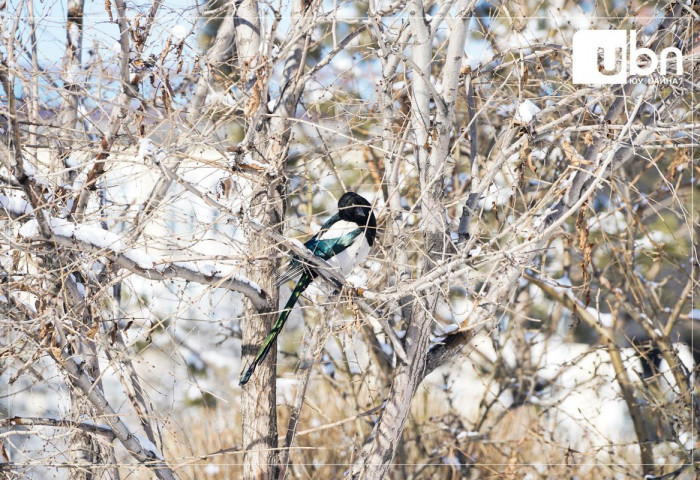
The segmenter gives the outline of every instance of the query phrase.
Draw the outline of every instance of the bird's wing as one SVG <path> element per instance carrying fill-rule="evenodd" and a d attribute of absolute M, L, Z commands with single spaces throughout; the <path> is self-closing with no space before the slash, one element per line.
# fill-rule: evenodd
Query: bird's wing
<path fill-rule="evenodd" d="M 356 238 L 362 233 L 362 229 L 357 228 L 344 233 L 339 237 L 314 238 L 305 244 L 315 255 L 325 260 L 327 260 L 342 252 L 352 245 Z"/>
<path fill-rule="evenodd" d="M 339 215 L 335 214 L 328 219 L 323 225 L 317 234 L 305 243 L 304 246 L 318 257 L 327 260 L 342 252 L 352 245 L 356 238 L 362 233 L 362 229 L 354 223 L 339 219 Z M 281 273 L 276 281 L 276 285 L 280 285 L 292 279 L 301 274 L 310 266 L 304 260 L 294 256 L 285 271 Z"/>

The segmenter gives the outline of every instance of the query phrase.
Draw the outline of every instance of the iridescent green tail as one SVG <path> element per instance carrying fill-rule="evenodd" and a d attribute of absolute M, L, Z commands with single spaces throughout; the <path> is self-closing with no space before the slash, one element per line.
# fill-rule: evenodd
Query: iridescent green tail
<path fill-rule="evenodd" d="M 263 361 L 277 338 L 294 306 L 302 292 L 308 287 L 313 280 L 312 274 L 308 272 L 304 272 L 298 281 L 288 301 L 279 316 L 275 324 L 266 338 L 262 346 L 246 371 L 242 376 L 238 385 L 243 385 L 247 383 L 259 363 Z"/>

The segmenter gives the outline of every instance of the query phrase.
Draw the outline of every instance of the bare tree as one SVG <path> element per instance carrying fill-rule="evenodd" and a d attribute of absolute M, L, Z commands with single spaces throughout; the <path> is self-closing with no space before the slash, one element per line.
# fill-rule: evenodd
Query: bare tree
<path fill-rule="evenodd" d="M 98 6 L 13 0 L 2 8 L 0 63 L 2 270 L 0 364 L 0 469 L 19 478 L 304 478 L 456 478 L 644 475 L 648 479 L 693 475 L 693 440 L 700 430 L 695 396 L 697 253 L 693 235 L 700 219 L 693 199 L 696 183 L 698 10 L 683 3 L 654 6 L 599 5 L 593 13 L 552 2 L 495 3 L 466 0 L 348 3 L 216 0 L 186 9 L 155 0 L 145 7 L 119 0 Z M 380 233 L 367 262 L 345 279 L 300 244 L 334 211 L 342 192 L 353 190 L 371 199 Z M 575 85 L 571 76 L 572 38 L 577 29 L 632 29 L 644 54 L 620 61 L 644 64 L 652 74 L 631 76 L 625 85 Z M 318 273 L 276 344 L 246 386 L 238 387 L 238 373 L 250 363 L 290 294 L 275 282 L 290 255 L 309 263 Z"/>

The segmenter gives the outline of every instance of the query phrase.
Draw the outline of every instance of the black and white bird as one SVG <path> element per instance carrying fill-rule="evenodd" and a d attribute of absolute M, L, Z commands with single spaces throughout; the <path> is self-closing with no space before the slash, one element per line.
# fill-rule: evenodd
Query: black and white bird
<path fill-rule="evenodd" d="M 370 203 L 362 196 L 354 192 L 345 192 L 338 201 L 338 211 L 325 222 L 319 232 L 303 245 L 315 255 L 328 262 L 331 268 L 338 268 L 343 275 L 347 275 L 365 259 L 375 241 L 377 225 Z M 302 292 L 309 286 L 318 274 L 312 266 L 303 263 L 301 259 L 293 257 L 287 270 L 277 280 L 278 285 L 301 274 L 290 297 L 260 349 L 240 380 L 240 385 L 247 383 L 257 366 L 266 356 L 283 327 L 288 317 Z"/>

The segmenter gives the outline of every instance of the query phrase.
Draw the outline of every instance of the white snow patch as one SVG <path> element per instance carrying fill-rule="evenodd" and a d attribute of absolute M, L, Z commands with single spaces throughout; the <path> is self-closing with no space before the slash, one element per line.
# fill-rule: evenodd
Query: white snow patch
<path fill-rule="evenodd" d="M 144 138 L 139 141 L 138 153 L 136 157 L 138 161 L 143 161 L 147 158 L 153 158 L 155 162 L 160 162 L 164 161 L 167 157 L 167 153 L 163 149 L 159 147 L 149 138 Z"/>
<path fill-rule="evenodd" d="M 452 323 L 447 325 L 442 326 L 443 334 L 447 335 L 459 329 L 459 325 L 455 324 L 456 323 Z"/>
<path fill-rule="evenodd" d="M 25 159 L 23 161 L 23 167 L 25 174 L 29 176 L 33 176 L 36 175 L 37 171 L 35 167 L 29 162 Z"/>
<path fill-rule="evenodd" d="M 65 166 L 69 168 L 75 168 L 79 166 L 80 166 L 80 160 L 75 157 L 76 156 L 70 155 L 72 156 L 67 157 L 64 161 Z"/>
<path fill-rule="evenodd" d="M 346 281 L 354 288 L 367 288 L 367 278 L 363 271 L 356 274 L 352 274 L 346 277 Z"/>
<path fill-rule="evenodd" d="M 335 56 L 331 62 L 331 65 L 339 72 L 346 72 L 352 70 L 355 62 L 350 54 L 346 52 L 339 52 L 339 54 Z"/>
<path fill-rule="evenodd" d="M 462 68 L 469 66 L 468 67 L 472 70 L 476 70 L 481 64 L 480 60 L 479 59 L 475 57 L 470 58 L 468 57 L 464 57 L 462 61 Z"/>
<path fill-rule="evenodd" d="M 256 292 L 260 294 L 262 291 L 261 287 L 254 282 L 243 276 L 237 275 L 233 276 L 234 281 L 235 280 L 244 283 L 246 283 L 256 290 Z"/>
<path fill-rule="evenodd" d="M 4 209 L 13 215 L 27 215 L 32 214 L 33 210 L 30 204 L 21 198 L 9 197 L 0 194 L 0 208 Z"/>
<path fill-rule="evenodd" d="M 649 235 L 645 235 L 641 238 L 634 241 L 634 246 L 635 250 L 653 250 L 664 243 L 669 241 L 673 241 L 672 237 L 669 236 L 663 232 L 658 230 L 650 231 Z"/>
<path fill-rule="evenodd" d="M 76 224 L 64 219 L 58 218 L 49 218 L 48 222 L 50 228 L 56 236 L 69 237 L 92 245 L 101 248 L 107 248 L 117 252 L 122 251 L 125 247 L 119 236 L 98 226 Z M 39 228 L 37 220 L 31 220 L 21 227 L 19 232 L 21 236 L 27 238 L 39 236 Z"/>
<path fill-rule="evenodd" d="M 270 165 L 264 164 L 252 158 L 252 156 L 250 153 L 246 153 L 242 155 L 233 156 L 229 156 L 229 159 L 233 160 L 236 164 L 241 165 L 247 166 L 254 167 L 258 169 L 266 171 L 270 169 Z"/>
<path fill-rule="evenodd" d="M 607 234 L 611 235 L 616 234 L 625 230 L 627 226 L 627 221 L 625 215 L 617 209 L 616 211 L 599 214 L 599 215 L 590 219 L 588 223 L 590 232 L 602 230 Z"/>
<path fill-rule="evenodd" d="M 156 446 L 147 438 L 140 435 L 133 435 L 138 441 L 142 447 L 153 455 L 153 457 L 159 460 L 164 460 L 163 456 L 160 453 Z"/>
<path fill-rule="evenodd" d="M 214 276 L 219 274 L 221 272 L 213 265 L 209 264 L 205 264 L 200 267 L 200 272 L 208 276 Z"/>
<path fill-rule="evenodd" d="M 134 261 L 140 268 L 145 269 L 150 269 L 154 267 L 154 259 L 148 254 L 144 251 L 139 249 L 131 249 L 124 252 L 124 256 L 128 259 Z"/>
<path fill-rule="evenodd" d="M 173 27 L 171 31 L 171 35 L 177 40 L 180 41 L 186 38 L 188 34 L 188 28 L 182 24 L 178 24 Z"/>
<path fill-rule="evenodd" d="M 533 119 L 541 110 L 541 109 L 534 104 L 531 100 L 526 100 L 520 104 L 517 109 L 517 113 L 515 114 L 514 119 L 522 123 L 530 123 Z"/>
<path fill-rule="evenodd" d="M 480 435 L 478 431 L 462 431 L 456 436 L 457 440 L 462 440 L 469 437 L 477 437 Z"/>
<path fill-rule="evenodd" d="M 435 89 L 438 94 L 441 94 L 443 90 L 443 86 L 441 82 L 436 78 L 434 76 L 430 76 L 430 82 L 434 85 Z"/>
<path fill-rule="evenodd" d="M 218 465 L 210 464 L 204 468 L 204 473 L 207 475 L 212 476 L 217 474 L 221 471 Z"/>
<path fill-rule="evenodd" d="M 512 196 L 515 192 L 515 187 L 511 185 L 500 187 L 494 184 L 490 184 L 486 194 L 483 198 L 479 200 L 479 206 L 483 207 L 484 210 L 491 211 L 496 206 L 501 206 L 507 204 Z"/>
<path fill-rule="evenodd" d="M 185 395 L 187 400 L 192 403 L 200 401 L 203 397 L 202 392 L 200 388 L 194 385 L 191 385 L 187 390 Z"/>
<path fill-rule="evenodd" d="M 150 138 L 143 138 L 139 140 L 138 148 L 137 159 L 143 160 L 145 157 L 149 156 L 155 152 L 157 148 Z"/>
<path fill-rule="evenodd" d="M 277 400 L 278 404 L 293 405 L 296 394 L 296 390 L 299 383 L 298 379 L 286 378 L 277 378 Z"/>
<path fill-rule="evenodd" d="M 610 313 L 604 313 L 592 307 L 588 307 L 586 310 L 594 317 L 595 317 L 602 326 L 610 329 L 613 325 L 613 315 Z"/>
<path fill-rule="evenodd" d="M 230 278 L 238 282 L 247 284 L 257 291 L 257 293 L 261 293 L 262 291 L 261 287 L 243 275 L 237 274 L 232 274 L 220 271 L 209 265 L 200 266 L 191 262 L 172 262 L 172 265 L 189 270 L 193 272 L 209 276 L 213 276 L 219 278 Z M 166 268 L 163 266 L 159 266 L 160 269 Z"/>

